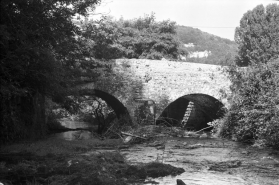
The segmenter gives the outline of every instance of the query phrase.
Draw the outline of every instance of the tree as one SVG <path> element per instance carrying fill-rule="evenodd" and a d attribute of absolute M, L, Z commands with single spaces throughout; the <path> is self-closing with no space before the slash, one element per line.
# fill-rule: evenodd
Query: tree
<path fill-rule="evenodd" d="M 79 108 L 78 114 L 80 118 L 84 121 L 89 122 L 90 124 L 98 126 L 97 131 L 98 134 L 102 134 L 116 117 L 116 115 L 112 108 L 103 100 L 100 98 L 93 96 L 84 96 L 80 97 L 74 97 L 79 103 L 80 107 Z"/>
<path fill-rule="evenodd" d="M 237 28 L 235 38 L 239 45 L 239 50 L 237 59 L 237 63 L 242 66 L 248 64 L 248 68 L 240 69 L 235 66 L 228 68 L 229 76 L 232 83 L 231 88 L 233 93 L 230 99 L 230 103 L 231 107 L 226 117 L 221 134 L 224 136 L 229 136 L 240 141 L 251 141 L 258 145 L 271 146 L 278 149 L 279 143 L 279 111 L 278 107 L 279 99 L 278 93 L 279 89 L 278 79 L 279 65 L 279 5 L 272 4 L 267 6 L 266 9 L 261 5 L 246 13 L 241 20 L 240 28 Z"/>
<path fill-rule="evenodd" d="M 25 1 L 14 0 L 10 1 L 1 1 L 1 37 L 1 90 L 1 94 L 6 93 L 14 94 L 15 93 L 32 93 L 36 91 L 47 96 L 53 96 L 64 89 L 68 86 L 72 86 L 74 81 L 82 75 L 86 73 L 88 66 L 93 65 L 90 54 L 80 38 L 81 32 L 79 28 L 71 21 L 72 17 L 76 14 L 86 15 L 86 8 L 94 5 L 100 1 L 96 0 L 88 0 L 84 1 L 68 0 L 43 1 L 39 0 Z"/>
<path fill-rule="evenodd" d="M 252 10 L 245 13 L 240 22 L 240 27 L 237 27 L 235 33 L 235 40 L 238 45 L 239 49 L 237 59 L 237 64 L 241 66 L 246 66 L 252 63 L 266 63 L 271 60 L 279 57 L 279 5 L 275 4 L 271 4 L 265 7 L 263 5 L 259 5 Z"/>
<path fill-rule="evenodd" d="M 57 94 L 62 94 L 67 88 L 71 86 L 84 75 L 88 76 L 88 66 L 93 66 L 93 62 L 90 61 L 91 55 L 83 45 L 82 39 L 80 38 L 81 32 L 79 28 L 71 20 L 74 15 L 78 14 L 86 16 L 86 10 L 100 2 L 97 0 L 55 0 L 51 1 L 43 0 L 3 0 L 1 1 L 0 46 L 1 52 L 0 75 L 1 88 L 0 91 L 0 104 L 1 108 L 0 117 L 0 128 L 1 141 L 24 137 L 30 133 L 23 127 L 38 129 L 38 136 L 43 129 L 44 115 L 44 97 L 57 97 Z"/>
<path fill-rule="evenodd" d="M 91 21 L 87 24 L 83 24 L 82 26 L 84 31 L 83 36 L 83 37 L 87 39 L 87 45 L 91 47 L 90 51 L 93 56 L 98 59 L 113 59 L 121 57 L 123 52 L 122 47 L 118 42 L 119 37 L 122 35 L 122 31 L 118 24 L 114 21 L 113 21 L 112 17 L 103 16 L 100 20 L 95 21 Z"/>
<path fill-rule="evenodd" d="M 112 59 L 125 57 L 126 58 L 137 58 L 160 59 L 164 57 L 170 59 L 177 59 L 180 54 L 185 54 L 185 50 L 181 49 L 182 44 L 178 40 L 175 35 L 176 33 L 176 27 L 175 22 L 169 21 L 170 20 L 159 22 L 155 21 L 155 15 L 151 14 L 131 20 L 125 20 L 122 18 L 118 20 L 114 20 L 110 17 L 102 17 L 102 19 L 98 21 L 92 21 L 87 24 L 83 25 L 84 31 L 84 36 L 87 40 L 88 45 L 91 45 L 91 53 L 98 59 Z"/>
<path fill-rule="evenodd" d="M 230 98 L 230 109 L 222 126 L 221 135 L 231 137 L 236 139 L 239 141 L 246 141 L 254 142 L 257 144 L 271 146 L 278 149 L 279 147 L 279 108 L 278 110 L 279 96 L 278 92 L 279 90 L 279 59 L 269 62 L 265 64 L 252 64 L 242 70 L 236 67 L 228 68 L 232 83 L 231 88 L 233 92 L 232 96 Z"/>

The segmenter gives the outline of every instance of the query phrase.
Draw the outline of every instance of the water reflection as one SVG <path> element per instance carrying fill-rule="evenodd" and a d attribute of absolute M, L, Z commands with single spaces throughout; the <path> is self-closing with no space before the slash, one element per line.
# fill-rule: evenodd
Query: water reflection
<path fill-rule="evenodd" d="M 62 120 L 60 120 L 62 126 L 64 126 L 68 128 L 73 128 L 73 129 L 77 128 L 81 128 L 92 127 L 92 125 L 86 122 L 79 121 L 75 121 L 64 119 Z"/>
<path fill-rule="evenodd" d="M 71 131 L 54 134 L 54 137 L 61 139 L 70 140 L 91 139 L 91 133 L 90 131 L 86 131 L 80 130 L 82 131 Z M 64 120 L 60 120 L 62 126 L 66 126 L 65 127 L 74 129 L 79 128 L 84 128 L 93 127 L 92 125 L 86 122 L 79 121 L 75 121 L 63 119 Z"/>

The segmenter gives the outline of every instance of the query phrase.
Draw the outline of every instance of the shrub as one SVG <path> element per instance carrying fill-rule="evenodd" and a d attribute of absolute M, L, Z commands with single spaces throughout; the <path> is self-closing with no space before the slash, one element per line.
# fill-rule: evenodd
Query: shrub
<path fill-rule="evenodd" d="M 150 59 L 153 60 L 161 60 L 163 58 L 163 54 L 155 51 L 151 53 L 150 53 L 143 57 L 144 58 Z"/>
<path fill-rule="evenodd" d="M 275 61 L 271 61 L 266 64 L 253 64 L 243 70 L 239 70 L 235 67 L 231 67 L 229 71 L 230 77 L 232 81 L 232 87 L 233 94 L 230 100 L 231 104 L 230 110 L 226 116 L 222 128 L 221 135 L 233 138 L 239 141 L 248 141 L 246 140 L 254 141 L 261 144 L 279 148 L 279 71 L 279 58 Z"/>

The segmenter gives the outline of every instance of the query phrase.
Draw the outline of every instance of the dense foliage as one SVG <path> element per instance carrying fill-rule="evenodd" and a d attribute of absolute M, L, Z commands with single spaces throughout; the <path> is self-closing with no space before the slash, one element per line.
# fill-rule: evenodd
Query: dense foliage
<path fill-rule="evenodd" d="M 77 13 L 85 16 L 89 6 L 93 8 L 100 0 L 87 0 L 83 1 L 75 0 L 56 0 L 52 1 L 36 0 L 3 0 L 1 3 L 1 22 L 0 26 L 1 34 L 1 52 L 0 79 L 1 83 L 0 98 L 1 107 L 0 128 L 1 141 L 18 139 L 30 135 L 29 129 L 31 128 L 38 131 L 30 132 L 34 134 L 40 135 L 43 129 L 45 102 L 45 95 L 52 98 L 59 97 L 69 87 L 76 83 L 84 75 L 88 78 L 93 78 L 95 73 L 90 73 L 86 70 L 94 68 L 94 63 L 90 61 L 91 55 L 80 38 L 81 33 L 78 27 L 72 23 L 71 18 Z M 28 128 L 24 134 L 23 128 Z"/>
<path fill-rule="evenodd" d="M 232 41 L 199 31 L 201 30 L 188 27 L 178 26 L 174 22 L 167 20 L 159 22 L 155 20 L 155 15 L 151 14 L 131 20 L 124 20 L 123 18 L 116 20 L 111 17 L 104 16 L 98 21 L 89 21 L 89 23 L 80 25 L 84 28 L 84 36 L 89 40 L 88 45 L 91 45 L 91 52 L 99 59 L 131 58 L 161 59 L 164 58 L 172 60 L 179 60 L 181 56 L 187 56 L 190 52 L 210 50 L 212 54 L 206 58 L 187 58 L 187 61 L 192 62 L 229 65 L 236 54 L 236 44 Z M 193 43 L 195 46 L 191 48 L 187 48 L 182 44 Z"/>
<path fill-rule="evenodd" d="M 237 59 L 238 65 L 246 66 L 252 63 L 266 63 L 270 60 L 275 59 L 279 57 L 279 5 L 275 4 L 271 4 L 266 7 L 266 9 L 263 5 L 259 5 L 252 10 L 245 13 L 240 22 L 240 27 L 237 28 L 235 34 L 235 41 L 237 42 L 239 50 Z"/>
<path fill-rule="evenodd" d="M 85 49 L 82 48 L 82 44 L 77 37 L 80 33 L 79 29 L 71 22 L 71 17 L 77 13 L 85 15 L 86 7 L 96 4 L 98 0 L 76 1 L 72 0 L 56 1 L 51 2 L 38 0 L 26 1 L 14 0 L 12 1 L 1 1 L 1 69 L 1 95 L 11 95 L 16 93 L 23 94 L 33 93 L 35 91 L 44 94 L 48 94 L 52 95 L 57 88 L 61 88 L 76 77 L 82 72 L 83 63 L 87 63 L 84 56 L 88 56 Z M 72 3 L 72 7 L 68 6 Z"/>
<path fill-rule="evenodd" d="M 279 59 L 278 50 L 279 48 L 278 37 L 279 39 L 278 24 L 276 26 L 273 21 L 271 21 L 273 26 L 267 27 L 267 20 L 278 20 L 279 16 L 279 6 L 274 4 L 267 6 L 266 11 L 263 9 L 263 6 L 258 6 L 254 9 L 246 13 L 242 18 L 240 27 L 236 31 L 236 37 L 238 38 L 239 48 L 240 48 L 237 59 L 237 64 L 250 64 L 245 68 L 230 67 L 228 71 L 232 82 L 232 87 L 233 94 L 231 98 L 231 108 L 225 120 L 221 134 L 224 136 L 228 136 L 240 141 L 252 141 L 259 145 L 267 145 L 275 148 L 279 148 L 279 77 Z M 262 16 L 267 12 L 268 17 Z M 255 21 L 255 19 L 260 17 L 262 18 Z M 249 31 L 245 30 L 247 29 L 252 29 Z M 250 23 L 248 25 L 243 23 Z M 262 30 L 263 27 L 266 31 Z"/>
<path fill-rule="evenodd" d="M 203 32 L 198 29 L 190 27 L 182 26 L 177 26 L 176 30 L 177 32 L 177 36 L 180 41 L 185 44 L 193 43 L 195 47 L 187 47 L 187 51 L 190 53 L 198 51 L 211 51 L 211 55 L 210 55 L 206 58 L 187 58 L 187 62 L 193 62 L 210 64 L 225 65 L 229 65 L 233 63 L 233 60 L 236 54 L 237 47 L 236 43 L 227 39 L 221 38 L 208 33 Z"/>
<path fill-rule="evenodd" d="M 229 136 L 240 141 L 256 141 L 257 144 L 274 146 L 278 148 L 279 144 L 279 74 L 279 60 L 265 64 L 252 65 L 247 68 L 240 71 L 235 71 L 236 68 L 231 68 L 230 72 L 233 83 L 232 90 L 233 90 L 233 94 L 230 111 L 227 116 L 222 135 L 225 136 Z"/>
<path fill-rule="evenodd" d="M 84 37 L 88 38 L 91 42 L 92 50 L 91 50 L 98 59 L 133 58 L 162 59 L 163 57 L 167 59 L 178 59 L 180 54 L 186 54 L 186 50 L 183 50 L 182 46 L 175 36 L 176 32 L 175 22 L 169 21 L 170 20 L 159 22 L 155 21 L 155 16 L 153 14 L 131 20 L 123 20 L 125 19 L 114 20 L 110 17 L 102 17 L 102 19 L 98 21 L 92 21 L 87 24 L 81 25 L 84 29 Z"/>

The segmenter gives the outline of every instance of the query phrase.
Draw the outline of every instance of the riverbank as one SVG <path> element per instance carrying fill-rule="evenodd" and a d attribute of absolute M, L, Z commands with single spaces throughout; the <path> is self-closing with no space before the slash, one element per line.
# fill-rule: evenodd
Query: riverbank
<path fill-rule="evenodd" d="M 94 139 L 69 141 L 55 138 L 50 138 L 45 140 L 15 144 L 7 146 L 2 146 L 0 150 L 0 182 L 5 185 L 18 184 L 26 184 L 30 185 L 49 184 L 73 185 L 77 184 L 110 185 L 123 185 L 128 184 L 143 183 L 147 177 L 160 177 L 168 175 L 176 175 L 184 172 L 183 168 L 176 168 L 166 164 L 154 162 L 136 165 L 130 165 L 119 151 L 123 148 L 128 148 L 128 145 L 123 145 L 122 141 L 118 139 L 110 139 L 104 140 Z"/>
<path fill-rule="evenodd" d="M 275 185 L 279 184 L 279 152 L 271 149 L 261 149 L 229 141 L 216 138 L 188 137 L 157 137 L 138 144 L 123 144 L 123 141 L 119 139 L 108 139 L 102 140 L 95 138 L 83 140 L 64 140 L 51 137 L 47 139 L 34 142 L 27 142 L 0 147 L 0 182 L 6 185 L 15 184 L 26 184 L 31 185 L 48 184 L 67 184 L 71 185 L 78 184 L 108 185 L 112 184 L 116 185 L 135 184 L 139 185 L 144 184 L 166 184 L 175 185 L 177 179 L 182 179 L 186 184 L 203 185 L 201 184 L 214 185 L 238 184 L 249 185 Z"/>

